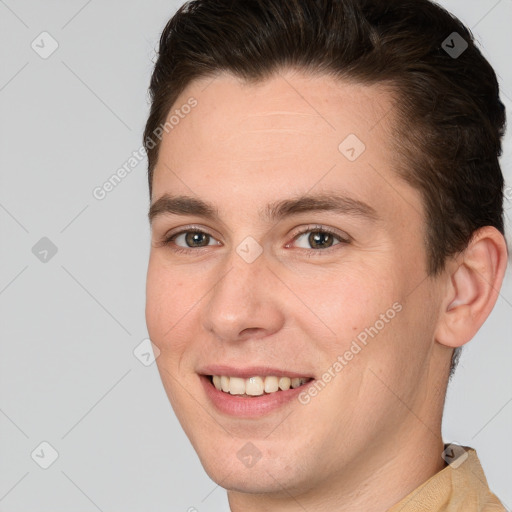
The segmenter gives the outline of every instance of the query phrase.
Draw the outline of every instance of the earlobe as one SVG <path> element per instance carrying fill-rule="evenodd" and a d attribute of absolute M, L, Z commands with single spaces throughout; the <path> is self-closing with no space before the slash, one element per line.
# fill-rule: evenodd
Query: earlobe
<path fill-rule="evenodd" d="M 507 262 L 507 249 L 503 235 L 493 227 L 484 227 L 476 232 L 465 251 L 452 261 L 447 267 L 449 282 L 447 286 L 436 333 L 436 340 L 443 345 L 454 348 L 459 347 L 471 340 L 487 318 L 496 303 L 505 273 Z"/>

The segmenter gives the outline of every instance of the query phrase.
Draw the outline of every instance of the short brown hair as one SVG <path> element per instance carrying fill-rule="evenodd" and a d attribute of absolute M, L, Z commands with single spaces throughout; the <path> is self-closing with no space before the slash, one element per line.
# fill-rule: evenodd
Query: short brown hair
<path fill-rule="evenodd" d="M 144 143 L 148 157 L 148 182 L 151 196 L 153 172 L 158 158 L 159 143 L 152 136 L 162 125 L 180 93 L 195 79 L 212 76 L 225 71 L 251 82 L 261 81 L 283 68 L 292 67 L 319 74 L 326 74 L 364 84 L 386 83 L 394 91 L 399 122 L 395 124 L 395 147 L 402 157 L 399 172 L 405 180 L 422 193 L 426 214 L 426 244 L 428 273 L 433 276 L 442 270 L 447 257 L 464 250 L 476 230 L 484 226 L 494 226 L 504 235 L 503 202 L 504 182 L 498 159 L 505 125 L 505 109 L 499 97 L 499 88 L 495 72 L 476 46 L 472 34 L 460 21 L 438 5 L 426 0 L 195 0 L 185 3 L 169 21 L 161 34 L 158 56 L 150 84 L 151 108 L 144 133 Z M 452 374 L 461 351 L 455 349 L 452 360 Z M 448 51 L 457 45 L 460 55 Z"/>

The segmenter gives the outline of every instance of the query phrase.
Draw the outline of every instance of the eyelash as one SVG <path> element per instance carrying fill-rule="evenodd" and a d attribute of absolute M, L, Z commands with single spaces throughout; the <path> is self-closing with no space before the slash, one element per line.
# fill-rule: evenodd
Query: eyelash
<path fill-rule="evenodd" d="M 330 253 L 339 245 L 346 245 L 351 242 L 350 237 L 346 236 L 345 238 L 335 231 L 320 225 L 311 225 L 295 234 L 290 244 L 306 233 L 317 232 L 330 235 L 337 239 L 339 243 L 325 249 L 310 249 L 298 248 L 306 252 L 306 257 L 311 257 L 320 256 L 326 253 Z M 179 246 L 173 245 L 174 239 L 183 234 L 191 233 L 196 233 L 205 234 L 215 239 L 212 235 L 203 230 L 193 226 L 187 226 L 186 228 L 163 239 L 157 246 L 161 247 L 165 246 L 170 248 L 173 252 L 183 254 L 189 254 L 208 247 L 208 246 L 193 248 L 194 247 L 187 248 Z"/>

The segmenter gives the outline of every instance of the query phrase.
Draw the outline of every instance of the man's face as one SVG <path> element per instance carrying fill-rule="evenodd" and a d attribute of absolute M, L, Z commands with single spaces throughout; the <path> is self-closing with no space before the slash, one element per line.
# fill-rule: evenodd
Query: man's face
<path fill-rule="evenodd" d="M 356 478 L 362 467 L 382 467 L 393 446 L 416 439 L 436 428 L 439 398 L 429 391 L 447 370 L 450 357 L 440 366 L 434 336 L 441 294 L 438 282 L 426 276 L 424 211 L 420 194 L 399 178 L 390 126 L 393 119 L 391 96 L 384 89 L 336 81 L 330 77 L 284 72 L 257 85 L 245 85 L 229 74 L 192 83 L 175 102 L 173 112 L 194 96 L 198 104 L 163 137 L 153 181 L 152 205 L 164 196 L 183 196 L 210 204 L 217 216 L 207 216 L 194 208 L 161 207 L 152 222 L 152 246 L 148 271 L 146 316 L 150 338 L 160 351 L 157 363 L 169 400 L 209 475 L 224 487 L 247 492 L 270 492 L 296 488 L 302 491 L 344 478 Z M 305 197 L 340 196 L 333 205 L 305 200 L 288 209 L 279 205 Z"/>

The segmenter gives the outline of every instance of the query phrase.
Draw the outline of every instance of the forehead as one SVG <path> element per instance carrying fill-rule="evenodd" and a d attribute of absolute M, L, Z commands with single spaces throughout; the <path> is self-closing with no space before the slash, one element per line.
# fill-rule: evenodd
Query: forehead
<path fill-rule="evenodd" d="M 215 150 L 218 154 L 227 151 L 231 154 L 237 151 L 240 158 L 245 154 L 253 159 L 258 153 L 262 159 L 276 156 L 275 152 L 288 149 L 286 142 L 296 143 L 300 138 L 311 143 L 323 140 L 325 144 L 316 147 L 317 153 L 328 147 L 337 154 L 339 144 L 347 135 L 356 134 L 364 142 L 374 146 L 379 142 L 387 143 L 385 132 L 393 111 L 391 91 L 380 85 L 367 86 L 351 82 L 338 80 L 326 75 L 313 75 L 295 70 L 289 70 L 255 83 L 248 83 L 226 72 L 216 77 L 192 82 L 177 99 L 170 113 L 180 110 L 193 96 L 197 101 L 197 107 L 170 131 L 167 142 L 184 143 L 192 131 L 196 142 L 200 142 L 202 151 Z M 307 149 L 296 147 L 290 156 Z M 266 143 L 258 145 L 258 141 Z"/>
<path fill-rule="evenodd" d="M 391 91 L 381 86 L 367 86 L 322 75 L 312 75 L 290 70 L 256 83 L 246 83 L 229 73 L 192 82 L 183 92 L 172 107 L 170 116 L 193 98 L 198 104 L 186 114 L 181 113 L 179 123 L 163 136 L 153 182 L 154 198 L 165 192 L 195 194 L 211 202 L 229 207 L 233 192 L 249 209 L 260 210 L 259 198 L 282 199 L 285 191 L 296 196 L 310 191 L 319 192 L 341 191 L 359 199 L 392 207 L 392 201 L 403 201 L 399 189 L 405 188 L 403 195 L 415 193 L 394 171 L 398 164 L 391 131 L 394 120 L 393 97 Z"/>

